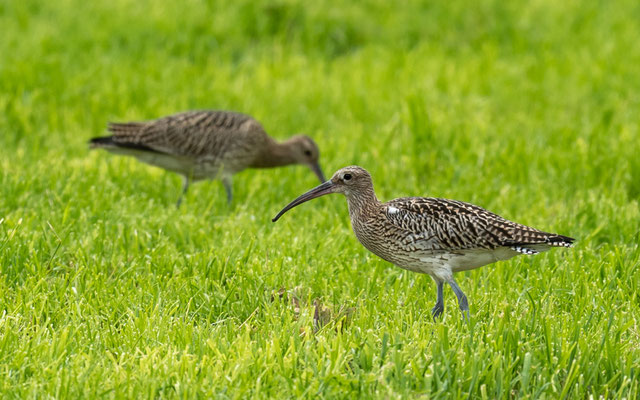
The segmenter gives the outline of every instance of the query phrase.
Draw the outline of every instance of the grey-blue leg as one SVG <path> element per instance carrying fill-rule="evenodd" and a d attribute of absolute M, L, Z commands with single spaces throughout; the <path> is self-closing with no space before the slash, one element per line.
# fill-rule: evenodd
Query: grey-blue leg
<path fill-rule="evenodd" d="M 432 314 L 434 321 L 443 313 L 444 309 L 443 288 L 444 282 L 442 281 L 436 281 L 437 287 L 437 300 L 435 305 L 432 310 Z"/>
<path fill-rule="evenodd" d="M 182 191 L 179 197 L 177 202 L 176 207 L 179 208 L 181 204 L 183 198 L 186 194 L 189 186 L 189 177 L 185 175 L 184 177 L 183 175 L 183 184 Z"/>
<path fill-rule="evenodd" d="M 232 182 L 231 177 L 222 177 L 222 182 L 226 191 L 227 199 L 228 204 L 231 204 L 232 200 Z"/>
<path fill-rule="evenodd" d="M 448 282 L 458 299 L 459 307 L 462 312 L 468 316 L 469 310 L 468 301 L 466 296 L 462 291 L 453 278 L 448 281 Z"/>

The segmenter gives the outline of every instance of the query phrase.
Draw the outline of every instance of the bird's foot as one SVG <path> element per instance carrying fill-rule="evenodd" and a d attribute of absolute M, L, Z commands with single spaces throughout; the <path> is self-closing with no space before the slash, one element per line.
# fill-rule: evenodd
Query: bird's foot
<path fill-rule="evenodd" d="M 431 311 L 434 322 L 435 322 L 438 317 L 441 316 L 444 310 L 444 304 L 440 303 L 436 303 L 436 304 Z"/>

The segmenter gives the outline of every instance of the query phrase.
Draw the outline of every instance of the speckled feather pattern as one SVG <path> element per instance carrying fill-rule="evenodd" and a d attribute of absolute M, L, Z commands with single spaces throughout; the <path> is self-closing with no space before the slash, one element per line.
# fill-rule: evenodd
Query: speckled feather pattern
<path fill-rule="evenodd" d="M 384 204 L 382 211 L 385 219 L 395 227 L 410 234 L 429 232 L 434 236 L 432 242 L 434 251 L 438 249 L 459 250 L 479 248 L 488 249 L 494 249 L 501 246 L 510 246 L 532 244 L 546 244 L 553 246 L 558 242 L 565 243 L 566 237 L 541 231 L 503 218 L 478 206 L 460 201 L 437 198 L 410 197 L 396 199 Z M 389 208 L 399 209 L 399 212 L 388 212 Z"/>
<path fill-rule="evenodd" d="M 220 168 L 231 174 L 238 172 L 250 166 L 260 156 L 263 151 L 275 142 L 268 136 L 258 121 L 247 115 L 229 111 L 189 111 L 146 122 L 110 123 L 109 128 L 114 143 L 123 147 L 134 146 L 171 157 L 170 159 L 159 156 L 153 158 L 147 155 L 139 154 L 140 160 L 185 174 L 192 174 L 194 179 L 201 179 L 215 176 Z"/>
<path fill-rule="evenodd" d="M 427 197 L 416 197 L 400 198 L 384 203 L 378 202 L 371 183 L 353 190 L 346 190 L 352 226 L 358 240 L 368 249 L 382 258 L 403 268 L 432 275 L 437 279 L 448 280 L 452 272 L 475 268 L 500 260 L 505 260 L 520 254 L 536 254 L 554 247 L 570 247 L 573 239 L 565 236 L 541 231 L 506 219 L 481 207 L 461 201 Z"/>

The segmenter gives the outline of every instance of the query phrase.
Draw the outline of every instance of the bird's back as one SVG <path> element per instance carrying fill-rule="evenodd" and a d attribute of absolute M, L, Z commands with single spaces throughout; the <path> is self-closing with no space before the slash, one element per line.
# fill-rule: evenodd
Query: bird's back
<path fill-rule="evenodd" d="M 191 176 L 196 180 L 215 176 L 222 169 L 229 173 L 235 173 L 249 166 L 272 140 L 265 132 L 260 123 L 250 116 L 240 113 L 227 111 L 203 110 L 184 112 L 153 120 L 141 122 L 110 123 L 108 129 L 113 136 L 92 139 L 91 146 L 104 148 L 115 153 L 132 155 L 144 162 Z"/>
<path fill-rule="evenodd" d="M 420 271 L 419 264 L 448 264 L 455 270 L 471 269 L 502 259 L 507 259 L 521 253 L 532 254 L 557 246 L 570 246 L 574 239 L 565 236 L 544 232 L 503 218 L 478 206 L 460 201 L 436 198 L 410 197 L 396 199 L 380 205 L 375 212 L 370 213 L 359 221 L 353 221 L 354 230 L 359 240 L 370 250 L 385 259 L 402 267 Z"/>
<path fill-rule="evenodd" d="M 115 143 L 126 145 L 135 145 L 144 146 L 156 151 L 178 156 L 197 157 L 211 155 L 218 155 L 224 151 L 228 151 L 232 147 L 243 148 L 248 150 L 265 142 L 266 133 L 258 121 L 247 115 L 240 113 L 228 111 L 189 111 L 145 122 L 109 123 L 109 130 Z"/>

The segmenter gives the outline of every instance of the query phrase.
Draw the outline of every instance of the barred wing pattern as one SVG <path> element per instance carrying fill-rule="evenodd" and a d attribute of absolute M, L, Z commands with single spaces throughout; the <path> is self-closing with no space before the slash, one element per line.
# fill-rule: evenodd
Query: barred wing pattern
<path fill-rule="evenodd" d="M 423 241 L 426 250 L 435 251 L 454 251 L 480 249 L 492 250 L 501 247 L 509 247 L 518 252 L 537 251 L 526 247 L 533 245 L 560 246 L 569 247 L 574 239 L 564 236 L 545 232 L 507 220 L 478 206 L 460 201 L 436 198 L 408 197 L 393 200 L 385 204 L 386 208 L 385 215 L 388 222 L 398 229 L 415 238 L 417 242 Z M 413 244 L 421 247 L 418 242 Z"/>
<path fill-rule="evenodd" d="M 205 156 L 215 157 L 229 150 L 229 147 L 241 146 L 245 151 L 269 140 L 260 123 L 248 115 L 227 111 L 189 111 L 146 122 L 110 123 L 108 128 L 112 135 L 112 139 L 117 145 L 178 156 L 198 157 Z"/>

